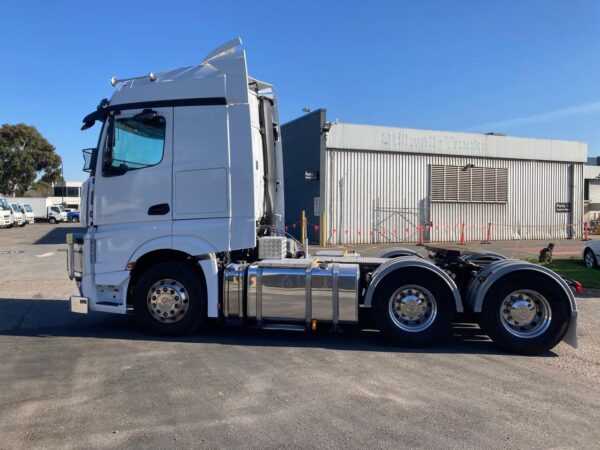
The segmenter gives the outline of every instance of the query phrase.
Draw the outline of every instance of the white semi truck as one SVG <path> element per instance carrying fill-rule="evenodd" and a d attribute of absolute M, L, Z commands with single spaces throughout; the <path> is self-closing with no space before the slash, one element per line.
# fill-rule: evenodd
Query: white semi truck
<path fill-rule="evenodd" d="M 466 255 L 454 250 L 432 247 L 429 259 L 405 249 L 392 249 L 377 258 L 328 254 L 309 255 L 298 243 L 284 236 L 284 184 L 278 108 L 274 87 L 247 75 L 246 57 L 238 38 L 214 50 L 198 65 L 121 80 L 113 78 L 110 83 L 117 88 L 110 100 L 102 100 L 96 110 L 84 118 L 83 130 L 101 124 L 97 146 L 83 151 L 89 177 L 82 186 L 81 221 L 87 232 L 67 237 L 69 278 L 76 280 L 81 295 L 70 297 L 72 312 L 99 311 L 134 315 L 151 332 L 171 335 L 186 334 L 200 328 L 210 319 L 266 328 L 311 330 L 323 324 L 332 329 L 359 324 L 368 315 L 386 338 L 397 345 L 427 345 L 448 338 L 453 320 L 476 320 L 495 343 L 507 351 L 533 355 L 549 350 L 563 340 L 576 347 L 577 308 L 573 291 L 565 280 L 547 268 L 493 254 Z"/>

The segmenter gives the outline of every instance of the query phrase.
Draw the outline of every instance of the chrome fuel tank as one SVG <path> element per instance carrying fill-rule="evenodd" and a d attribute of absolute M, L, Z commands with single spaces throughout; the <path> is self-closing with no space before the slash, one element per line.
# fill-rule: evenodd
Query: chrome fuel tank
<path fill-rule="evenodd" d="M 277 320 L 309 322 L 313 319 L 336 323 L 354 323 L 358 321 L 359 266 L 354 264 L 330 263 L 325 262 L 317 264 L 305 259 L 266 260 L 251 264 L 248 268 L 246 279 L 247 305 L 247 317 L 259 320 Z"/>

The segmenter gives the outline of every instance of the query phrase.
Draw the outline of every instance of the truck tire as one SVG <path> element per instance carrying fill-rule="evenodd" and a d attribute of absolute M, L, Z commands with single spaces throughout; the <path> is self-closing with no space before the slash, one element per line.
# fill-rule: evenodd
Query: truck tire
<path fill-rule="evenodd" d="M 133 291 L 133 303 L 135 315 L 140 325 L 151 333 L 165 335 L 183 335 L 192 333 L 202 324 L 206 315 L 206 298 L 199 274 L 189 263 L 182 261 L 166 261 L 154 264 L 145 271 L 136 282 Z"/>
<path fill-rule="evenodd" d="M 52 224 L 56 224 L 57 222 L 55 218 L 54 217 L 50 217 L 49 219 L 49 223 Z"/>
<path fill-rule="evenodd" d="M 555 347 L 563 338 L 569 325 L 570 311 L 569 300 L 566 295 L 552 279 L 545 275 L 526 271 L 507 276 L 495 282 L 486 295 L 483 303 L 479 322 L 483 329 L 499 348 L 509 352 L 527 355 L 535 355 L 543 353 Z"/>
<path fill-rule="evenodd" d="M 74 223 L 75 223 L 79 222 L 79 218 L 74 216 L 73 218 L 72 216 L 71 222 Z"/>
<path fill-rule="evenodd" d="M 405 346 L 427 346 L 439 342 L 450 334 L 453 315 L 453 301 L 448 288 L 442 279 L 432 274 L 416 269 L 407 269 L 388 275 L 377 288 L 374 294 L 372 309 L 373 318 L 375 323 L 384 336 L 394 345 Z"/>

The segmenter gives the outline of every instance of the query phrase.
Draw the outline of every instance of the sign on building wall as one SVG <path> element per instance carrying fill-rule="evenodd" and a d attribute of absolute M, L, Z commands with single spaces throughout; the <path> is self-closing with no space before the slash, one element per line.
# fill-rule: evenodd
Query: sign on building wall
<path fill-rule="evenodd" d="M 314 180 L 319 180 L 319 171 L 317 171 L 305 170 L 305 180 L 311 180 L 316 181 Z"/>
<path fill-rule="evenodd" d="M 555 203 L 555 212 L 558 213 L 567 213 L 571 211 L 571 203 L 569 202 L 559 202 Z"/>

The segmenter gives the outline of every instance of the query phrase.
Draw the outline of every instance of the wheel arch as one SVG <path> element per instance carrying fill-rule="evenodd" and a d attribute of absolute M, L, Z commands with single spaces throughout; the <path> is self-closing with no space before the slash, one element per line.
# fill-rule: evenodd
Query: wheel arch
<path fill-rule="evenodd" d="M 518 272 L 531 272 L 540 273 L 546 276 L 552 281 L 557 284 L 567 297 L 572 311 L 577 311 L 575 296 L 565 281 L 556 273 L 545 267 L 523 261 L 507 260 L 503 260 L 492 264 L 483 272 L 476 277 L 477 285 L 472 282 L 469 286 L 466 302 L 473 307 L 474 312 L 481 312 L 484 300 L 487 293 L 492 286 L 503 278 L 514 274 Z"/>
<path fill-rule="evenodd" d="M 486 295 L 493 286 L 507 277 L 520 272 L 538 273 L 546 276 L 550 281 L 554 283 L 567 298 L 571 313 L 571 317 L 568 328 L 567 334 L 563 340 L 575 348 L 577 347 L 577 322 L 578 312 L 575 297 L 572 291 L 565 281 L 556 273 L 545 267 L 523 261 L 511 260 L 502 260 L 489 265 L 474 278 L 468 286 L 466 300 L 476 314 L 482 311 Z"/>
<path fill-rule="evenodd" d="M 138 279 L 146 270 L 157 262 L 172 261 L 181 261 L 190 265 L 198 274 L 201 286 L 206 297 L 208 317 L 218 317 L 218 269 L 216 260 L 213 254 L 203 255 L 192 255 L 186 252 L 180 250 L 168 248 L 163 248 L 150 251 L 144 254 L 132 263 L 129 287 L 127 299 L 129 305 L 131 302 L 131 295 Z"/>
<path fill-rule="evenodd" d="M 458 288 L 450 276 L 437 266 L 421 257 L 409 257 L 400 257 L 392 259 L 378 267 L 373 274 L 365 296 L 364 307 L 371 307 L 373 296 L 378 286 L 385 278 L 403 270 L 412 269 L 419 269 L 424 271 L 428 271 L 440 277 L 447 286 L 455 302 L 455 311 L 460 313 L 463 312 L 463 306 L 460 294 Z"/>

